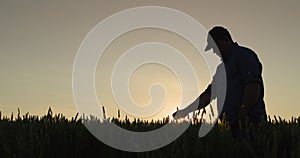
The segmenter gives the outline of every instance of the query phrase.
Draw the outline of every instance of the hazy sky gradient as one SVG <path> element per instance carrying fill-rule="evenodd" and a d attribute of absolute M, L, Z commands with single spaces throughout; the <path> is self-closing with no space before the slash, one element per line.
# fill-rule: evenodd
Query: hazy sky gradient
<path fill-rule="evenodd" d="M 0 83 L 0 110 L 8 116 L 11 112 L 16 112 L 18 107 L 24 112 L 29 112 L 33 114 L 45 114 L 49 105 L 56 111 L 69 116 L 75 115 L 76 111 L 72 95 L 72 68 L 74 59 L 81 42 L 89 31 L 103 19 L 119 11 L 133 7 L 148 5 L 170 7 L 186 13 L 199 21 L 207 30 L 216 25 L 222 25 L 228 28 L 234 38 L 239 44 L 247 46 L 256 51 L 264 66 L 263 73 L 266 93 L 265 98 L 268 115 L 278 115 L 288 118 L 292 116 L 299 116 L 300 106 L 299 83 L 300 77 L 298 69 L 300 65 L 299 55 L 300 1 L 271 1 L 267 2 L 255 1 L 226 1 L 189 1 L 173 0 L 151 1 L 146 0 L 102 1 L 94 1 L 88 2 L 78 1 L 38 1 L 28 0 L 24 1 L 6 0 L 0 0 L 0 70 L 1 74 Z M 210 82 L 206 78 L 205 82 Z"/>

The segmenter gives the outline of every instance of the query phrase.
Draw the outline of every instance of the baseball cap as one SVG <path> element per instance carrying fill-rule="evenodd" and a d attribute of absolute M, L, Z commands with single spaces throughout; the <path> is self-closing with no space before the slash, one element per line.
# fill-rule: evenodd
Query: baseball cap
<path fill-rule="evenodd" d="M 228 30 L 225 28 L 221 26 L 217 26 L 213 27 L 208 33 L 207 42 L 207 44 L 204 51 L 207 51 L 215 47 L 216 47 L 216 42 L 214 41 L 218 41 L 228 39 L 228 38 L 231 39 L 231 36 Z"/>

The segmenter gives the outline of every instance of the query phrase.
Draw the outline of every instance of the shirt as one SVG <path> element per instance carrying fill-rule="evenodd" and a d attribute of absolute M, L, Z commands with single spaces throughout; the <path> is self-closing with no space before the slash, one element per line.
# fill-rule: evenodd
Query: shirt
<path fill-rule="evenodd" d="M 211 93 L 211 99 L 217 98 L 218 110 L 222 112 L 219 113 L 221 118 L 225 113 L 226 121 L 233 122 L 237 119 L 240 107 L 241 107 L 243 98 L 244 88 L 247 83 L 254 82 L 259 82 L 260 88 L 259 98 L 254 108 L 250 110 L 248 116 L 250 120 L 255 121 L 260 121 L 260 119 L 266 119 L 267 117 L 265 108 L 264 97 L 264 88 L 262 76 L 262 65 L 254 51 L 248 48 L 239 46 L 236 42 L 233 47 L 229 50 L 228 56 L 223 57 L 223 63 L 218 66 L 215 74 L 213 77 L 212 83 L 209 85 L 205 91 L 205 93 Z M 226 88 L 226 93 L 225 98 L 223 98 L 224 102 L 223 106 L 221 105 L 222 99 L 219 92 L 222 88 Z M 224 69 L 225 65 L 226 77 L 226 87 L 224 85 L 225 81 L 219 76 Z M 218 87 L 213 86 L 218 82 Z"/>

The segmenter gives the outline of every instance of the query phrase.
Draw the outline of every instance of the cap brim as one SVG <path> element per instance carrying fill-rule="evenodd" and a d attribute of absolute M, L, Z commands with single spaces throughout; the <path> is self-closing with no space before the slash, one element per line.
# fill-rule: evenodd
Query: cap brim
<path fill-rule="evenodd" d="M 207 44 L 204 50 L 205 52 L 211 49 L 212 47 L 208 44 Z"/>

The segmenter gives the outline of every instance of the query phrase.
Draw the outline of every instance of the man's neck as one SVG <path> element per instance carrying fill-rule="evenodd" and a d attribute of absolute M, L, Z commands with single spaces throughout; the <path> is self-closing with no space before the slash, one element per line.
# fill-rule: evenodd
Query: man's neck
<path fill-rule="evenodd" d="M 231 50 L 232 50 L 235 45 L 235 44 L 233 41 L 232 43 L 228 43 L 228 45 L 226 51 L 225 50 L 222 54 L 222 57 L 225 63 L 227 61 L 230 55 Z"/>

